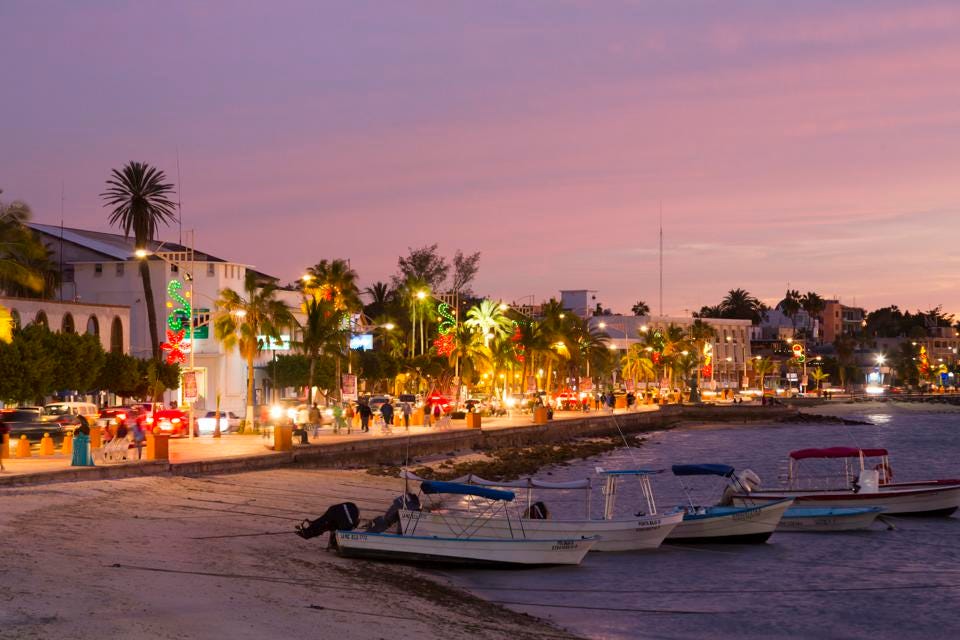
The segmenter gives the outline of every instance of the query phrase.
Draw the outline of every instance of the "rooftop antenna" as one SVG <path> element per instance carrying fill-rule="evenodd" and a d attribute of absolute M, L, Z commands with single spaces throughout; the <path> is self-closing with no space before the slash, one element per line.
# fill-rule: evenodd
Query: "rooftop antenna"
<path fill-rule="evenodd" d="M 659 314 L 662 318 L 664 316 L 663 307 L 663 236 L 662 213 L 662 199 L 659 204 Z"/>
<path fill-rule="evenodd" d="M 181 197 L 182 185 L 181 179 L 180 164 L 179 148 L 177 145 L 176 150 L 177 184 L 177 190 L 178 200 L 177 205 L 178 213 L 179 243 L 182 248 L 183 244 L 182 213 Z"/>

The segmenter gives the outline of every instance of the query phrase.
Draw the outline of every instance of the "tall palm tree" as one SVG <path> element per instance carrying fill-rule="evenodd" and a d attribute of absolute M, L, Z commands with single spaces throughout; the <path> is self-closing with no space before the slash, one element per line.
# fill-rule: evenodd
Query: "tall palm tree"
<path fill-rule="evenodd" d="M 176 221 L 175 204 L 171 199 L 174 193 L 174 186 L 168 182 L 164 172 L 145 163 L 130 162 L 121 170 L 113 169 L 110 178 L 106 181 L 107 189 L 100 195 L 104 200 L 104 206 L 111 208 L 109 220 L 111 225 L 119 226 L 127 238 L 133 233 L 135 249 L 146 250 L 150 242 L 156 239 L 158 226 Z M 159 337 L 153 291 L 150 276 L 149 266 L 146 260 L 141 260 L 139 267 L 147 312 L 153 358 L 159 357 Z"/>
<path fill-rule="evenodd" d="M 0 202 L 0 291 L 10 294 L 23 289 L 35 292 L 43 291 L 45 283 L 43 275 L 33 264 L 46 257 L 48 251 L 26 224 L 31 219 L 31 212 L 28 204 L 18 201 L 7 204 Z"/>
<path fill-rule="evenodd" d="M 254 360 L 263 348 L 265 339 L 280 340 L 281 329 L 294 323 L 292 315 L 283 302 L 275 297 L 277 286 L 269 282 L 260 286 L 254 272 L 247 270 L 243 292 L 239 293 L 229 288 L 222 289 L 216 304 L 218 313 L 214 322 L 215 337 L 222 342 L 227 349 L 238 348 L 247 365 L 247 383 L 246 420 L 249 425 L 253 425 L 255 412 L 254 377 Z"/>
<path fill-rule="evenodd" d="M 802 298 L 799 290 L 792 290 L 788 289 L 782 301 L 777 305 L 784 315 L 790 318 L 794 332 L 796 328 L 796 316 L 802 308 Z"/>
<path fill-rule="evenodd" d="M 464 324 L 479 331 L 485 345 L 489 345 L 491 338 L 502 338 L 507 335 L 512 326 L 511 322 L 500 309 L 499 304 L 485 298 L 467 311 Z"/>
<path fill-rule="evenodd" d="M 302 335 L 301 340 L 295 344 L 309 360 L 308 388 L 309 402 L 313 403 L 312 392 L 314 384 L 316 363 L 320 356 L 327 352 L 335 352 L 339 358 L 345 338 L 339 312 L 331 301 L 308 297 L 303 306 L 305 320 L 300 326 Z"/>
<path fill-rule="evenodd" d="M 621 368 L 625 378 L 642 379 L 646 387 L 649 381 L 655 378 L 656 374 L 655 367 L 650 355 L 641 344 L 633 344 L 621 360 Z"/>
<path fill-rule="evenodd" d="M 370 297 L 370 302 L 364 306 L 364 313 L 371 317 L 379 316 L 384 313 L 391 298 L 392 292 L 388 283 L 380 281 L 377 281 L 364 289 L 362 292 Z"/>
<path fill-rule="evenodd" d="M 650 311 L 649 305 L 645 302 L 641 300 L 636 302 L 632 307 L 631 310 L 634 316 L 645 316 L 649 315 Z"/>
<path fill-rule="evenodd" d="M 696 371 L 698 388 L 702 388 L 702 357 L 704 353 L 706 345 L 713 342 L 717 336 L 717 332 L 713 326 L 701 319 L 696 319 L 692 324 L 689 331 L 689 338 L 692 342 L 693 350 L 696 355 L 697 367 Z"/>
<path fill-rule="evenodd" d="M 754 324 L 758 324 L 762 319 L 767 309 L 765 305 L 755 297 L 751 295 L 748 291 L 737 288 L 729 291 L 727 295 L 721 302 L 719 306 L 722 317 L 729 318 L 750 319 Z"/>
<path fill-rule="evenodd" d="M 473 382 L 483 370 L 489 368 L 491 364 L 490 350 L 485 346 L 479 330 L 464 324 L 458 324 L 454 331 L 454 347 L 448 356 L 448 363 L 451 368 L 459 361 L 460 376 L 469 389 Z M 459 402 L 460 385 L 457 385 L 457 402 Z"/>
<path fill-rule="evenodd" d="M 363 308 L 357 283 L 357 273 L 353 270 L 348 261 L 341 259 L 328 260 L 323 258 L 313 266 L 308 268 L 307 272 L 311 277 L 305 288 L 305 292 L 332 302 L 338 310 L 353 312 Z"/>
<path fill-rule="evenodd" d="M 813 335 L 811 336 L 815 341 L 818 337 L 818 333 L 819 317 L 826 307 L 826 302 L 821 296 L 814 292 L 808 292 L 801 297 L 801 306 L 809 317 L 812 323 L 812 331 Z"/>

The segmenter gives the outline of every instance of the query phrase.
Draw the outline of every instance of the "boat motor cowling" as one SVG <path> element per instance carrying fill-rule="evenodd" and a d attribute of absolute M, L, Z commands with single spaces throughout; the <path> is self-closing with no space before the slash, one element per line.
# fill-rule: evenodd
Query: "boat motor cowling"
<path fill-rule="evenodd" d="M 296 527 L 296 533 L 301 537 L 307 539 L 316 537 L 324 533 L 337 530 L 348 531 L 353 530 L 359 522 L 359 508 L 351 501 L 330 506 L 322 516 L 314 520 L 305 520 Z"/>

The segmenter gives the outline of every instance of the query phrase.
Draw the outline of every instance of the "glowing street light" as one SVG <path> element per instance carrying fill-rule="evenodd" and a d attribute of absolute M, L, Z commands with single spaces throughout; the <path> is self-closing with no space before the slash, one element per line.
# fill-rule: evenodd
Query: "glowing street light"
<path fill-rule="evenodd" d="M 426 292 L 421 290 L 422 291 L 417 291 L 416 294 L 417 299 L 422 300 L 426 298 Z"/>
<path fill-rule="evenodd" d="M 885 358 L 884 354 L 876 354 L 875 358 L 877 364 L 882 366 L 885 362 Z"/>
<path fill-rule="evenodd" d="M 387 324 L 382 325 L 385 330 L 392 331 L 395 327 L 396 326 L 392 323 L 385 323 Z"/>
<path fill-rule="evenodd" d="M 142 248 L 137 248 L 134 253 L 135 257 L 139 259 L 144 259 L 150 255 L 150 252 Z"/>
<path fill-rule="evenodd" d="M 598 325 L 600 329 L 605 329 L 606 327 L 606 323 L 604 322 L 600 322 Z"/>

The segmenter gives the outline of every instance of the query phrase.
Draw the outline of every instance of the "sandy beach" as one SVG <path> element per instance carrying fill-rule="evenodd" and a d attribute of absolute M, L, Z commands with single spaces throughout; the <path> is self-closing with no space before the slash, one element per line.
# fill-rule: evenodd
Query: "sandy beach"
<path fill-rule="evenodd" d="M 14 638 L 100 639 L 107 638 L 336 638 L 344 640 L 408 637 L 424 639 L 475 638 L 574 638 L 538 619 L 493 605 L 411 567 L 347 560 L 326 551 L 326 536 L 308 541 L 293 535 L 293 526 L 305 517 L 318 517 L 330 504 L 350 500 L 359 506 L 362 518 L 378 516 L 403 487 L 398 479 L 371 476 L 362 471 L 287 469 L 198 478 L 158 477 L 7 488 L 0 495 L 0 529 L 5 551 L 0 573 L 0 634 Z"/>

